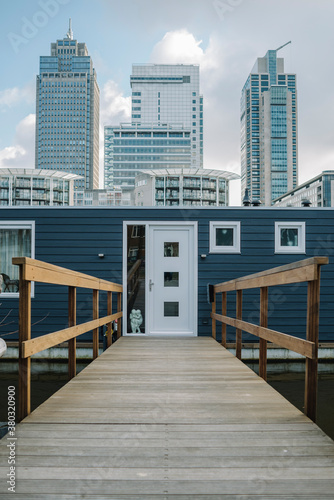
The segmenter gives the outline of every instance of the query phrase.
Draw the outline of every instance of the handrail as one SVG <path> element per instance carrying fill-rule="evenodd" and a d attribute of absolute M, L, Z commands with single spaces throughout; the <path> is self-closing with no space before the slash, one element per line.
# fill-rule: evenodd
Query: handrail
<path fill-rule="evenodd" d="M 112 341 L 112 322 L 118 319 L 117 338 L 121 336 L 122 300 L 123 285 L 110 282 L 81 273 L 26 257 L 12 258 L 13 264 L 18 265 L 20 272 L 19 289 L 20 293 L 19 298 L 19 408 L 18 417 L 20 421 L 31 413 L 31 356 L 46 349 L 56 346 L 68 340 L 69 379 L 76 377 L 76 337 L 90 331 L 93 331 L 93 360 L 99 356 L 99 327 L 107 324 L 107 345 L 110 346 Z M 68 328 L 31 339 L 31 281 L 37 282 L 68 286 Z M 76 288 L 92 289 L 93 293 L 93 320 L 77 325 L 76 320 Z M 107 305 L 107 316 L 99 318 L 99 294 L 100 290 L 108 292 Z M 112 314 L 112 292 L 117 293 L 117 312 Z"/>
<path fill-rule="evenodd" d="M 213 297 L 211 317 L 212 321 L 212 336 L 216 340 L 216 322 L 220 321 L 222 325 L 222 345 L 226 348 L 226 324 L 236 328 L 236 357 L 241 360 L 242 330 L 260 338 L 259 351 L 259 374 L 265 381 L 267 377 L 267 342 L 273 342 L 281 347 L 292 350 L 306 357 L 305 398 L 305 414 L 314 421 L 316 420 L 318 361 L 319 314 L 320 292 L 320 267 L 329 263 L 328 257 L 314 257 L 257 273 L 219 284 L 213 285 Z M 290 284 L 308 282 L 307 319 L 307 325 L 306 340 L 282 333 L 268 328 L 268 288 L 273 286 Z M 242 320 L 242 290 L 260 288 L 260 326 Z M 227 317 L 227 295 L 228 291 L 236 291 L 236 318 Z M 216 314 L 217 294 L 222 293 L 222 314 Z"/>

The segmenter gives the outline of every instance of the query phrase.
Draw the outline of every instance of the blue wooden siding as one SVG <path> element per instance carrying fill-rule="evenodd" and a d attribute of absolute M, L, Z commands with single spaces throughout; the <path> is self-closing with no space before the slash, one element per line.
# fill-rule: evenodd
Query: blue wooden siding
<path fill-rule="evenodd" d="M 211 335 L 210 306 L 207 302 L 207 283 L 217 283 L 317 255 L 329 256 L 330 265 L 322 267 L 320 332 L 320 342 L 334 341 L 334 319 L 333 296 L 334 274 L 334 222 L 332 209 L 312 208 L 222 208 L 185 209 L 175 208 L 40 208 L 26 207 L 22 208 L 0 208 L 0 221 L 34 220 L 36 225 L 35 258 L 47 262 L 120 283 L 122 278 L 123 221 L 198 221 L 198 299 L 198 335 Z M 306 320 L 306 299 L 307 285 L 291 285 L 272 288 L 269 295 L 269 327 L 305 338 Z M 36 336 L 67 327 L 67 288 L 37 284 L 32 305 L 32 332 Z M 241 221 L 241 254 L 209 254 L 209 225 L 209 221 Z M 275 221 L 306 221 L 306 254 L 275 254 Z M 7 320 L 0 327 L 0 336 L 18 329 L 18 298 L 6 298 L 3 293 L 0 297 L 0 321 L 9 313 Z M 258 322 L 258 303 L 259 291 L 244 291 L 244 301 L 243 320 Z M 89 292 L 78 290 L 78 323 L 91 319 L 92 296 Z M 231 292 L 228 296 L 228 314 L 235 315 L 235 296 Z M 100 293 L 101 312 L 106 314 L 106 294 Z M 228 329 L 228 341 L 234 342 L 235 336 L 233 329 Z M 243 340 L 253 342 L 256 338 L 244 333 Z M 18 339 L 17 333 L 3 338 L 9 340 Z M 201 259 L 200 254 L 207 254 L 206 260 Z M 99 253 L 106 255 L 103 259 L 98 258 Z M 88 334 L 80 340 L 90 340 Z"/>

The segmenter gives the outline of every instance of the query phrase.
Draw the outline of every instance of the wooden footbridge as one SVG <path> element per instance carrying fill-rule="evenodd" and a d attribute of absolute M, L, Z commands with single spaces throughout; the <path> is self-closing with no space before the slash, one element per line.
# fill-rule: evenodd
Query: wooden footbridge
<path fill-rule="evenodd" d="M 23 418 L 16 428 L 16 493 L 7 492 L 8 456 L 8 436 L 0 440 L 0 498 L 32 500 L 110 499 L 143 500 L 173 499 L 177 500 L 232 499 L 288 500 L 293 499 L 333 499 L 334 485 L 334 442 L 321 431 L 312 420 L 297 409 L 215 340 L 207 337 L 170 338 L 122 337 L 41 406 Z M 46 345 L 47 339 L 31 344 L 25 329 L 21 350 L 21 392 L 30 387 L 28 359 L 32 350 Z M 314 267 L 312 276 L 309 267 L 306 272 L 312 294 L 308 302 L 316 314 L 317 290 L 313 282 L 318 281 L 320 261 L 305 264 Z M 313 362 L 317 343 L 307 339 L 302 348 Z M 231 322 L 225 315 L 212 312 L 215 320 Z M 270 338 L 271 333 L 263 325 L 257 333 Z M 71 326 L 61 337 L 76 334 Z M 265 292 L 262 292 L 262 312 L 265 316 Z M 307 329 L 316 328 L 316 322 L 310 320 Z M 252 328 L 247 324 L 236 323 L 235 327 Z M 305 277 L 305 270 L 297 272 L 300 280 Z M 73 290 L 70 299 L 73 321 Z M 266 278 L 262 281 L 263 287 L 270 286 Z M 240 282 L 227 285 L 238 289 Z M 99 322 L 110 322 L 111 315 Z M 27 405 L 29 395 L 22 399 Z M 221 287 L 214 291 L 223 294 Z M 238 311 L 240 315 L 240 294 Z"/>

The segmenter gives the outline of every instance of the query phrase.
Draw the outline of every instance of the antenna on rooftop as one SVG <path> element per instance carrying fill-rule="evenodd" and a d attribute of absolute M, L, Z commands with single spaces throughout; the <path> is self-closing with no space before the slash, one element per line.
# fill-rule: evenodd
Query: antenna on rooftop
<path fill-rule="evenodd" d="M 277 49 L 276 48 L 276 52 L 277 52 L 289 44 L 293 43 L 290 41 L 281 46 Z"/>
<path fill-rule="evenodd" d="M 73 40 L 73 33 L 72 28 L 71 17 L 69 20 L 69 29 L 67 33 L 67 38 L 68 38 L 72 40 Z"/>

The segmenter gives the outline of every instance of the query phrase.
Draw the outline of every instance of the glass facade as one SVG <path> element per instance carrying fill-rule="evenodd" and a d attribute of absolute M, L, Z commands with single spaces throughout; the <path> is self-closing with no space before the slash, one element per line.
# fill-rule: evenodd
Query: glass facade
<path fill-rule="evenodd" d="M 248 188 L 251 199 L 260 199 L 263 204 L 271 205 L 274 199 L 297 186 L 298 163 L 297 144 L 296 78 L 295 74 L 284 74 L 284 60 L 277 58 L 277 50 L 269 50 L 264 58 L 258 59 L 242 90 L 241 103 L 241 187 L 243 196 L 246 188 Z"/>
<path fill-rule="evenodd" d="M 308 200 L 313 207 L 334 207 L 334 171 L 324 171 L 323 173 L 283 195 L 278 196 L 274 204 L 278 206 L 285 206 L 298 207 L 302 206 L 303 200 Z"/>
<path fill-rule="evenodd" d="M 104 182 L 105 188 L 120 187 L 123 189 L 133 189 L 135 185 L 135 178 L 141 170 L 145 169 L 160 168 L 173 168 L 178 167 L 183 168 L 190 167 L 191 163 L 191 146 L 190 131 L 181 129 L 177 131 L 171 127 L 148 127 L 124 124 L 119 127 L 105 127 Z"/>
<path fill-rule="evenodd" d="M 33 170 L 29 172 L 29 169 L 3 169 L 0 172 L 0 206 L 68 206 L 73 204 L 73 184 L 77 176 L 73 174 L 70 174 L 47 171 L 41 175 L 41 171 L 37 170 Z M 55 174 L 60 178 L 54 177 Z"/>
<path fill-rule="evenodd" d="M 47 169 L 65 171 L 80 175 L 84 179 L 76 181 L 75 186 L 81 188 L 99 188 L 99 90 L 93 65 L 85 44 L 67 38 L 51 44 L 51 56 L 40 56 L 40 71 L 37 77 L 36 152 L 35 166 L 39 169 Z"/>
<path fill-rule="evenodd" d="M 166 169 L 144 170 L 136 176 L 134 196 L 136 206 L 224 206 L 228 206 L 229 196 L 229 180 L 239 179 L 238 175 L 229 172 L 214 170 L 187 168 L 189 169 Z"/>
<path fill-rule="evenodd" d="M 203 167 L 203 97 L 200 93 L 200 77 L 198 65 L 176 64 L 172 65 L 164 64 L 138 64 L 133 66 L 130 81 L 132 92 L 132 123 L 137 124 L 153 124 L 159 126 L 175 124 L 190 130 L 191 146 L 191 166 L 198 168 Z"/>

